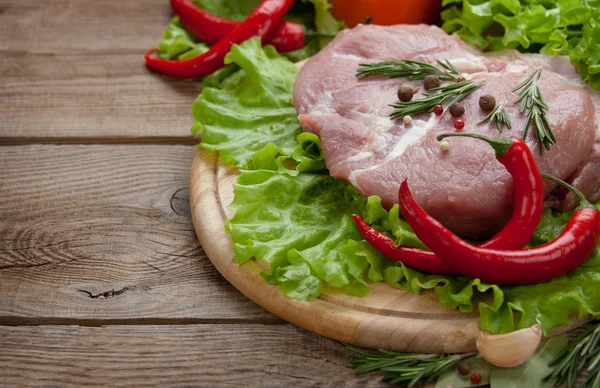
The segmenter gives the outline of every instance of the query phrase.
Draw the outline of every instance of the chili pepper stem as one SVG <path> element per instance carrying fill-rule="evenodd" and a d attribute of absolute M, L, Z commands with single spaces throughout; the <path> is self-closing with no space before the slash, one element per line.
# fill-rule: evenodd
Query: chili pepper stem
<path fill-rule="evenodd" d="M 595 209 L 596 207 L 586 199 L 585 195 L 580 191 L 571 185 L 564 181 L 558 178 L 551 175 L 545 173 L 541 173 L 541 176 L 545 179 L 547 179 L 565 187 L 571 191 L 578 199 L 580 203 L 577 209 L 587 208 L 591 208 Z"/>
<path fill-rule="evenodd" d="M 482 135 L 470 133 L 446 133 L 437 136 L 437 140 L 440 141 L 448 137 L 467 137 L 479 139 L 484 141 L 491 145 L 494 150 L 495 150 L 497 158 L 504 156 L 512 146 L 512 140 L 510 137 L 504 138 L 493 138 Z"/>

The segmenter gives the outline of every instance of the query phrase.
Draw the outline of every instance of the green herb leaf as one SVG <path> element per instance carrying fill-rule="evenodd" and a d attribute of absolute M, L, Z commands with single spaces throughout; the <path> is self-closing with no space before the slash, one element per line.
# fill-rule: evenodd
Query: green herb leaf
<path fill-rule="evenodd" d="M 360 64 L 356 74 L 361 79 L 376 76 L 381 76 L 391 78 L 406 78 L 410 80 L 421 80 L 430 75 L 438 75 L 440 79 L 455 81 L 463 75 L 447 60 L 438 62 L 439 67 L 423 62 L 411 60 L 402 60 L 400 61 L 392 61 L 364 64 Z"/>
<path fill-rule="evenodd" d="M 492 372 L 490 380 L 491 388 L 519 388 L 523 387 L 532 388 L 551 388 L 553 383 L 542 380 L 554 369 L 551 365 L 555 358 L 567 347 L 568 343 L 567 336 L 563 334 L 543 340 L 538 349 L 532 357 L 524 363 L 518 366 L 510 368 L 494 368 Z"/>
<path fill-rule="evenodd" d="M 441 105 L 449 99 L 448 107 L 457 102 L 461 101 L 479 87 L 480 83 L 472 80 L 466 80 L 464 81 L 455 83 L 435 88 L 430 89 L 430 91 L 440 93 L 424 93 L 422 98 L 417 99 L 407 102 L 399 102 L 389 105 L 397 109 L 389 116 L 394 119 L 426 112 L 432 112 L 436 105 Z"/>
<path fill-rule="evenodd" d="M 583 370 L 587 370 L 588 375 L 581 387 L 598 387 L 597 382 L 600 381 L 600 323 L 596 322 L 596 325 L 588 328 L 573 340 L 569 344 L 561 353 L 557 355 L 550 365 L 552 369 L 548 370 L 545 380 L 560 386 L 566 381 L 568 388 L 574 388 L 576 376 L 580 374 Z"/>
<path fill-rule="evenodd" d="M 543 150 L 542 146 L 548 150 L 552 144 L 555 144 L 556 140 L 555 136 L 546 116 L 548 107 L 544 101 L 538 85 L 538 81 L 542 71 L 541 69 L 537 69 L 524 81 L 511 90 L 514 92 L 519 92 L 519 96 L 515 102 L 516 103 L 520 102 L 520 113 L 522 114 L 528 109 L 526 122 L 522 137 L 525 140 L 529 131 L 531 123 L 536 130 L 536 137 L 541 155 Z"/>
<path fill-rule="evenodd" d="M 493 125 L 495 124 L 499 132 L 502 133 L 502 127 L 505 126 L 509 129 L 513 128 L 512 127 L 511 120 L 503 105 L 499 104 L 496 108 L 480 121 L 476 124 L 481 124 L 489 120 L 490 124 Z"/>

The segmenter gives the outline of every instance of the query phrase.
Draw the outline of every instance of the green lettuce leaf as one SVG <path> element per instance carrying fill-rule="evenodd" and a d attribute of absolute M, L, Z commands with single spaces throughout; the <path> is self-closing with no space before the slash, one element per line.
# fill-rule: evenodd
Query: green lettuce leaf
<path fill-rule="evenodd" d="M 235 196 L 231 208 L 236 215 L 225 224 L 234 244 L 235 260 L 240 263 L 254 259 L 262 261 L 268 268 L 263 275 L 266 282 L 279 285 L 287 296 L 303 300 L 318 296 L 325 285 L 343 289 L 352 295 L 361 296 L 368 294 L 370 282 L 385 281 L 393 286 L 417 293 L 427 289 L 432 289 L 444 306 L 466 312 L 479 310 L 481 328 L 494 333 L 502 333 L 533 325 L 539 319 L 546 335 L 552 327 L 567 323 L 570 317 L 587 315 L 600 316 L 600 245 L 582 266 L 563 276 L 548 282 L 525 286 L 500 286 L 465 277 L 448 277 L 421 273 L 384 257 L 363 240 L 352 220 L 352 214 L 357 213 L 377 229 L 395 238 L 398 244 L 423 246 L 400 216 L 397 206 L 385 211 L 378 197 L 363 198 L 349 183 L 329 176 L 324 165 L 319 139 L 311 134 L 301 133 L 291 98 L 291 88 L 296 72 L 294 65 L 268 47 L 262 48 L 257 38 L 233 48 L 227 62 L 236 62 L 240 69 L 229 69 L 227 78 L 216 74 L 192 108 L 197 122 L 193 131 L 202 130 L 202 148 L 219 151 L 221 158 L 244 168 L 234 187 Z M 546 210 L 530 244 L 534 246 L 546 243 L 561 233 L 572 214 Z"/>
<path fill-rule="evenodd" d="M 234 20 L 241 21 L 243 20 L 260 4 L 261 0 L 229 0 L 225 1 L 221 0 L 193 0 L 193 2 L 201 8 L 217 16 Z"/>
<path fill-rule="evenodd" d="M 577 67 L 582 79 L 595 89 L 600 90 L 600 0 L 446 0 L 442 3 L 447 6 L 441 13 L 443 24 L 442 28 L 449 33 L 455 33 L 468 43 L 489 50 L 517 49 L 526 52 L 539 52 L 551 55 L 570 55 L 571 63 Z"/>
<path fill-rule="evenodd" d="M 163 33 L 163 38 L 158 45 L 159 55 L 160 59 L 176 59 L 183 60 L 197 56 L 209 50 L 209 46 L 201 42 L 199 42 L 186 31 L 181 24 L 178 17 L 174 17 L 170 22 L 168 27 Z"/>
<path fill-rule="evenodd" d="M 324 34 L 335 35 L 345 27 L 345 23 L 334 18 L 330 12 L 331 6 L 327 0 L 307 0 L 314 4 L 315 10 L 315 25 L 317 33 Z M 318 38 L 319 47 L 322 48 L 330 42 L 331 38 Z"/>
<path fill-rule="evenodd" d="M 360 237 L 351 215 L 359 210 L 364 201 L 352 186 L 345 182 L 326 175 L 309 173 L 289 174 L 284 170 L 243 170 L 234 187 L 235 198 L 230 208 L 236 213 L 225 225 L 234 242 L 235 261 L 242 263 L 252 258 L 258 258 L 268 265 L 269 271 L 264 274 L 265 279 L 272 283 L 290 270 L 295 274 L 294 287 L 281 289 L 289 296 L 304 299 L 314 295 L 304 290 L 305 282 L 313 285 L 313 290 L 317 289 L 314 279 L 338 288 L 344 288 L 352 295 L 365 296 L 369 288 L 363 277 L 365 270 L 369 269 L 369 280 L 378 281 L 384 279 L 381 270 L 384 258 Z M 302 272 L 293 269 L 302 264 L 311 270 Z"/>
<path fill-rule="evenodd" d="M 570 56 L 571 62 L 577 68 L 582 79 L 590 84 L 593 89 L 600 90 L 600 9 L 596 9 L 593 15 L 584 26 L 582 38 L 572 51 Z"/>
<path fill-rule="evenodd" d="M 260 38 L 253 38 L 240 45 L 235 45 L 225 59 L 226 64 L 235 63 L 244 70 L 220 82 L 219 87 L 205 87 L 192 106 L 192 115 L 197 122 L 192 129 L 193 133 L 200 132 L 202 141 L 200 147 L 209 150 L 219 150 L 223 160 L 239 167 L 247 167 L 247 163 L 256 151 L 263 149 L 269 142 L 277 145 L 278 152 L 284 155 L 292 155 L 297 144 L 296 136 L 301 133 L 291 95 L 297 69 L 292 63 L 281 56 L 270 45 L 261 50 Z"/>

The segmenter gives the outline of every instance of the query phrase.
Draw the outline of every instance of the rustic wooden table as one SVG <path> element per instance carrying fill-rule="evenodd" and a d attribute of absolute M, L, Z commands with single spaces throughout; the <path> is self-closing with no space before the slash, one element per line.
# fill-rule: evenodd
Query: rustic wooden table
<path fill-rule="evenodd" d="M 0 0 L 0 249 L 0 386 L 216 386 L 387 386 L 372 376 L 355 377 L 347 366 L 352 357 L 342 344 L 297 328 L 261 309 L 225 281 L 207 258 L 196 237 L 191 221 L 188 200 L 188 177 L 197 141 L 191 137 L 189 107 L 200 91 L 199 83 L 162 77 L 145 69 L 142 53 L 155 46 L 171 15 L 168 0 L 134 2 L 115 0 Z"/>
<path fill-rule="evenodd" d="M 203 252 L 192 226 L 187 196 L 188 178 L 196 143 L 190 134 L 190 106 L 200 91 L 199 83 L 166 78 L 146 70 L 142 53 L 156 45 L 171 15 L 168 0 L 133 2 L 117 0 L 0 0 L 0 239 L 0 386 L 36 385 L 164 386 L 185 385 L 222 386 L 380 386 L 372 377 L 355 378 L 347 365 L 351 358 L 344 346 L 286 323 L 251 302 L 222 278 Z"/>

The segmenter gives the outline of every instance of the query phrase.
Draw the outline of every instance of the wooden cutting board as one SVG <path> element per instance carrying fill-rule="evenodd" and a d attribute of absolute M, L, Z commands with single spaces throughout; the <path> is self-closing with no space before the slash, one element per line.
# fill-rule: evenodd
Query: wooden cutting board
<path fill-rule="evenodd" d="M 291 299 L 283 295 L 279 288 L 265 283 L 260 274 L 264 270 L 253 260 L 240 265 L 234 261 L 232 241 L 224 228 L 224 221 L 233 215 L 226 207 L 233 201 L 233 184 L 239 175 L 236 169 L 225 167 L 220 161 L 217 154 L 199 150 L 193 163 L 190 178 L 190 202 L 194 226 L 201 244 L 213 264 L 227 280 L 246 296 L 270 312 L 296 325 L 311 331 L 342 342 L 367 347 L 403 351 L 429 353 L 445 352 L 456 353 L 475 351 L 475 341 L 480 332 L 478 312 L 464 313 L 446 308 L 439 303 L 432 289 L 416 295 L 393 287 L 383 282 L 370 284 L 371 290 L 365 298 L 354 297 L 336 289 L 324 287 L 322 295 L 307 302 Z M 570 325 L 553 330 L 551 336 L 585 323 L 589 319 L 574 319 Z"/>

